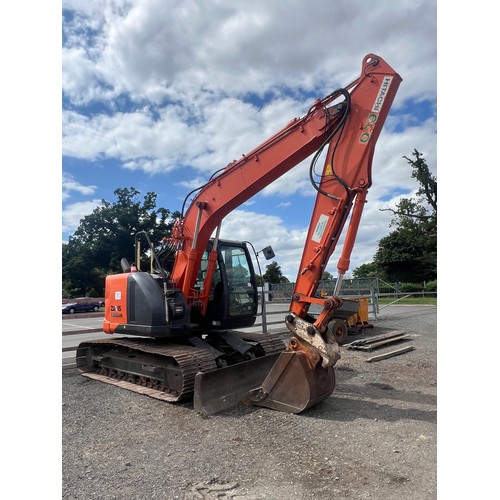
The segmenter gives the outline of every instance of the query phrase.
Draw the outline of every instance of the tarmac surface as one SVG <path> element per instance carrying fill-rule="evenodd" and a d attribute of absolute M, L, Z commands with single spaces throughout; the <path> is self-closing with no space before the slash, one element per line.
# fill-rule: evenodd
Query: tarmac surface
<path fill-rule="evenodd" d="M 365 339 L 396 330 L 408 332 L 409 337 L 398 344 L 368 352 L 342 347 L 336 370 L 337 384 L 332 396 L 300 415 L 287 414 L 263 408 L 241 406 L 206 418 L 195 412 L 191 403 L 170 404 L 82 377 L 71 363 L 63 363 L 62 378 L 62 499 L 152 499 L 183 500 L 200 499 L 269 500 L 328 500 L 332 499 L 429 500 L 437 497 L 437 316 L 435 306 L 391 306 L 381 310 L 371 330 L 365 330 L 351 339 Z M 367 358 L 410 345 L 416 349 L 376 362 L 367 362 Z M 65 336 L 75 340 L 78 334 Z"/>

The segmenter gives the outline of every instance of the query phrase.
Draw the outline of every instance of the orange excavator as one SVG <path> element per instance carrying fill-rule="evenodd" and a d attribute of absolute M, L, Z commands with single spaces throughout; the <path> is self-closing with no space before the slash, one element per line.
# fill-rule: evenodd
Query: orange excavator
<path fill-rule="evenodd" d="M 347 85 L 314 102 L 305 115 L 292 121 L 256 148 L 214 173 L 204 185 L 188 194 L 170 237 L 154 245 L 145 232 L 137 233 L 135 240 L 136 263 L 131 264 L 122 258 L 122 273 L 107 276 L 105 286 L 105 316 L 102 329 L 111 337 L 80 343 L 75 359 L 81 375 L 170 402 L 192 400 L 196 411 L 211 414 L 244 403 L 297 414 L 331 396 L 335 386 L 334 366 L 340 357 L 338 344 L 330 327 L 334 318 L 355 314 L 357 305 L 339 297 L 342 279 L 347 271 L 367 194 L 372 183 L 371 168 L 376 143 L 402 79 L 380 56 L 369 54 L 363 58 L 360 76 Z M 240 330 L 255 324 L 258 307 L 258 289 L 250 251 L 251 243 L 219 239 L 222 221 L 229 213 L 308 157 L 311 157 L 309 176 L 317 195 L 289 310 L 284 319 L 288 335 L 286 341 L 277 334 L 246 333 Z M 322 296 L 317 290 L 320 279 L 349 219 L 338 267 L 336 287 L 332 296 Z M 149 259 L 148 271 L 140 270 L 145 258 Z M 309 309 L 313 303 L 319 314 L 311 315 Z M 274 255 L 269 246 L 263 254 Z M 321 170 L 316 166 L 323 156 Z"/>

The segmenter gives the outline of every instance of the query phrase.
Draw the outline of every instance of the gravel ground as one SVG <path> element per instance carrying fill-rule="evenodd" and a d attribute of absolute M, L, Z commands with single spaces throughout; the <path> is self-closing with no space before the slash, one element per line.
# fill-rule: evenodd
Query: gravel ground
<path fill-rule="evenodd" d="M 75 368 L 63 368 L 62 391 L 62 499 L 154 499 L 315 500 L 332 499 L 429 500 L 437 497 L 436 308 L 431 306 L 389 307 L 381 311 L 374 328 L 352 338 L 365 338 L 398 329 L 411 334 L 411 340 L 369 353 L 341 347 L 342 356 L 336 366 L 337 386 L 331 397 L 300 415 L 287 414 L 257 407 L 241 407 L 205 418 L 196 413 L 190 403 L 173 405 L 81 377 Z M 378 362 L 368 363 L 366 358 L 407 345 L 416 346 L 413 351 Z"/>

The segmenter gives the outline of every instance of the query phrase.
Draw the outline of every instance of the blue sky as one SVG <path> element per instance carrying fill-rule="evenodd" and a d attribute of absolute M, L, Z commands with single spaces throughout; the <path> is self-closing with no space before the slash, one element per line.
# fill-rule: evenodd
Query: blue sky
<path fill-rule="evenodd" d="M 254 148 L 292 119 L 303 115 L 315 100 L 359 77 L 362 59 L 368 52 L 380 55 L 404 78 L 378 142 L 373 163 L 373 182 L 351 260 L 351 271 L 363 263 L 371 262 L 379 240 L 390 232 L 391 215 L 379 209 L 393 207 L 401 196 L 412 196 L 418 187 L 403 156 L 410 156 L 415 147 L 423 154 L 431 171 L 436 175 L 437 113 L 437 14 L 435 1 L 376 2 L 367 9 L 366 2 L 347 0 L 332 2 L 321 0 L 277 2 L 258 0 L 254 2 L 173 0 L 102 1 L 64 0 L 62 34 L 62 241 L 67 241 L 82 219 L 104 200 L 114 201 L 114 189 L 133 186 L 144 194 L 150 190 L 158 194 L 158 206 L 179 211 L 185 196 L 217 170 Z M 316 193 L 308 181 L 306 160 L 228 216 L 222 224 L 222 237 L 252 241 L 257 249 L 271 244 L 284 274 L 294 281 Z M 327 269 L 334 274 L 342 240 Z"/>

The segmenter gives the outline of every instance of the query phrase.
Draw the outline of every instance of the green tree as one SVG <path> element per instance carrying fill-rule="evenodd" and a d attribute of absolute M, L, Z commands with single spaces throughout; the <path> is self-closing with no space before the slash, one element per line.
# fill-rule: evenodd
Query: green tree
<path fill-rule="evenodd" d="M 356 278 L 364 278 L 377 277 L 379 276 L 378 271 L 376 266 L 373 262 L 371 263 L 366 263 L 361 265 L 353 271 L 353 277 Z"/>
<path fill-rule="evenodd" d="M 417 224 L 412 230 L 406 229 L 400 229 L 392 232 L 387 236 L 381 239 L 374 259 L 376 266 L 380 271 L 378 275 L 390 281 L 398 281 L 416 283 L 437 278 L 436 247 L 434 239 L 428 237 Z"/>
<path fill-rule="evenodd" d="M 272 263 L 266 266 L 266 271 L 263 276 L 265 282 L 274 284 L 281 283 L 288 283 L 289 281 L 282 273 L 281 268 L 275 260 Z"/>
<path fill-rule="evenodd" d="M 120 262 L 123 257 L 127 258 L 130 262 L 134 262 L 134 237 L 137 232 L 145 231 L 153 243 L 157 243 L 165 236 L 169 236 L 175 218 L 179 216 L 178 212 L 171 213 L 168 209 L 156 207 L 157 194 L 151 192 L 145 193 L 142 203 L 139 198 L 140 192 L 132 187 L 116 189 L 114 193 L 117 199 L 114 203 L 102 199 L 102 206 L 98 207 L 90 214 L 81 219 L 79 226 L 62 249 L 62 285 L 63 295 L 70 298 L 80 296 L 103 296 L 105 275 L 120 272 Z"/>
<path fill-rule="evenodd" d="M 412 154 L 416 159 L 404 157 L 412 168 L 412 177 L 418 181 L 419 185 L 416 198 L 401 198 L 395 209 L 385 209 L 395 214 L 390 226 L 397 228 L 387 236 L 380 240 L 374 259 L 374 263 L 379 275 L 393 281 L 419 282 L 436 279 L 437 275 L 437 180 L 431 173 L 425 160 L 420 152 L 415 149 Z"/>
<path fill-rule="evenodd" d="M 398 226 L 404 225 L 412 221 L 426 224 L 426 231 L 430 233 L 436 233 L 437 219 L 437 180 L 431 173 L 425 160 L 420 152 L 414 149 L 412 155 L 417 159 L 413 160 L 403 155 L 412 169 L 411 177 L 416 179 L 419 184 L 415 199 L 402 198 L 398 204 L 396 210 L 390 209 L 382 209 L 393 212 L 396 217 L 393 219 L 392 224 Z"/>
<path fill-rule="evenodd" d="M 334 276 L 329 272 L 328 271 L 324 271 L 321 277 L 321 280 L 333 280 Z"/>

